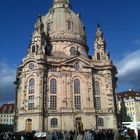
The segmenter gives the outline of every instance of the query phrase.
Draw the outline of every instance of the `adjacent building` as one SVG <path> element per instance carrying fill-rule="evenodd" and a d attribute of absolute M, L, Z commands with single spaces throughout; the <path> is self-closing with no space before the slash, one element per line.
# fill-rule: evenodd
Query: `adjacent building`
<path fill-rule="evenodd" d="M 0 108 L 0 124 L 3 125 L 14 125 L 15 111 L 15 104 L 13 104 L 7 103 L 9 104 L 3 104 Z"/>
<path fill-rule="evenodd" d="M 118 100 L 118 107 L 119 109 L 117 110 L 121 110 L 121 108 L 126 108 L 127 117 L 128 116 L 130 116 L 131 121 L 136 122 L 140 122 L 140 92 L 131 90 L 130 88 L 128 91 L 121 92 L 117 94 Z M 121 106 L 122 102 L 124 102 L 124 106 L 123 107 Z"/>
<path fill-rule="evenodd" d="M 48 130 L 76 130 L 80 131 L 84 129 L 99 128 L 110 128 L 115 129 L 117 128 L 116 115 L 116 98 L 115 94 L 116 82 L 116 76 L 117 70 L 113 63 L 107 50 L 106 42 L 105 40 L 99 24 L 98 24 L 93 48 L 95 53 L 90 56 L 88 54 L 88 48 L 86 40 L 85 28 L 80 19 L 79 14 L 75 14 L 72 10 L 69 0 L 53 0 L 52 6 L 47 14 L 39 17 L 35 25 L 35 28 L 26 55 L 23 59 L 17 70 L 16 89 L 16 130 L 18 131 L 27 130 L 25 131 L 37 130 L 41 131 Z"/>
<path fill-rule="evenodd" d="M 131 90 L 130 88 L 128 91 L 124 91 L 124 92 L 117 93 L 118 103 L 118 117 L 120 128 L 121 126 L 125 126 L 127 127 L 135 130 L 136 134 L 137 134 L 137 133 L 140 128 L 140 92 Z"/>

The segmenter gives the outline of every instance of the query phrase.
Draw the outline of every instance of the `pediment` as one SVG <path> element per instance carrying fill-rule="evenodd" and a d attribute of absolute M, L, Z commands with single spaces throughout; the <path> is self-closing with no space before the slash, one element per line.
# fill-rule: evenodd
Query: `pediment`
<path fill-rule="evenodd" d="M 60 65 L 65 65 L 72 66 L 76 63 L 78 62 L 84 67 L 93 67 L 93 66 L 90 62 L 90 60 L 86 59 L 88 60 L 81 58 L 83 57 L 77 56 L 75 57 L 73 57 L 66 60 L 60 63 Z"/>

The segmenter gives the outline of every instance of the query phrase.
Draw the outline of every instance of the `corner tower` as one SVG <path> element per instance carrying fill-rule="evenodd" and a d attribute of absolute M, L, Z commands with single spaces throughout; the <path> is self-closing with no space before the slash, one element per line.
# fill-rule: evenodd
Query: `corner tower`
<path fill-rule="evenodd" d="M 94 51 L 93 60 L 101 62 L 102 61 L 109 61 L 110 57 L 109 54 L 110 53 L 106 51 L 106 42 L 103 36 L 103 31 L 102 33 L 101 28 L 99 22 L 97 26 L 96 36 L 94 44 Z"/>

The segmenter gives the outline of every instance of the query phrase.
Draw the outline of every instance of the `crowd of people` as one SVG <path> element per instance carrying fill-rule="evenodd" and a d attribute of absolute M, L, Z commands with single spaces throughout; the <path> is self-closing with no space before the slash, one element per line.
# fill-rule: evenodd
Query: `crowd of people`
<path fill-rule="evenodd" d="M 125 128 L 127 127 L 120 129 L 118 132 L 118 140 L 140 140 L 140 130 L 138 130 L 138 136 L 136 136 L 136 134 L 134 130 L 133 129 Z"/>
<path fill-rule="evenodd" d="M 104 130 L 87 130 L 79 132 L 75 131 L 61 131 L 47 132 L 47 133 L 46 137 L 39 138 L 35 137 L 35 131 L 31 132 L 1 132 L 0 135 L 0 140 L 140 140 L 140 129 L 138 132 L 138 136 L 136 139 L 136 135 L 134 131 L 134 130 L 129 129 L 125 128 L 122 128 L 124 129 L 120 129 L 117 134 L 116 131 L 110 130 L 112 129 Z"/>
<path fill-rule="evenodd" d="M 73 131 L 69 131 L 71 132 L 64 131 L 63 133 L 61 132 L 53 132 L 52 136 L 52 140 L 114 140 L 114 134 L 113 130 L 109 129 L 110 130 L 87 130 L 79 132 Z"/>
<path fill-rule="evenodd" d="M 48 133 L 47 134 L 46 138 L 38 138 L 34 137 L 35 132 L 30 133 L 28 132 L 4 132 L 0 133 L 0 140 L 39 140 L 37 139 L 42 140 L 40 139 L 45 140 L 45 139 L 50 140 L 115 140 L 113 139 L 114 137 L 114 132 L 111 130 L 86 130 L 84 131 L 79 132 L 73 131 L 56 131 Z"/>
<path fill-rule="evenodd" d="M 31 133 L 27 132 L 1 132 L 0 135 L 0 140 L 34 140 L 34 136 L 35 132 L 29 132 Z"/>

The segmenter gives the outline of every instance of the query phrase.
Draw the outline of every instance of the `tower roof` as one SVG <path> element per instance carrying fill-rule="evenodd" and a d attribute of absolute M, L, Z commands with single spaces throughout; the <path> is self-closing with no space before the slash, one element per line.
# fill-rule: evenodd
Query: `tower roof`
<path fill-rule="evenodd" d="M 140 98 L 140 92 L 138 91 L 137 91 L 130 90 L 126 91 L 118 93 L 117 94 L 118 99 L 125 98 L 129 99 L 130 97 L 136 99 Z"/>
<path fill-rule="evenodd" d="M 3 104 L 0 108 L 0 113 L 13 113 L 15 109 L 15 104 L 9 103 L 5 104 Z"/>
<path fill-rule="evenodd" d="M 99 37 L 97 38 L 102 37 L 103 37 L 103 32 L 101 30 L 100 23 L 98 23 L 97 26 L 96 37 Z"/>

